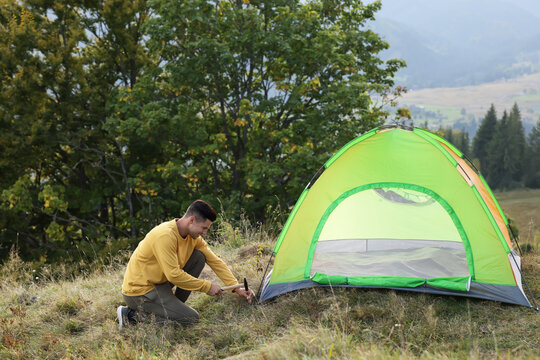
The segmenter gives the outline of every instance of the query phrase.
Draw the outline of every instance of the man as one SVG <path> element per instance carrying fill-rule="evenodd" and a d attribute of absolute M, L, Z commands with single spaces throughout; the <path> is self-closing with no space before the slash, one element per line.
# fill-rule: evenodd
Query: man
<path fill-rule="evenodd" d="M 184 303 L 192 291 L 201 291 L 211 296 L 222 295 L 221 286 L 206 280 L 197 279 L 206 263 L 227 286 L 239 283 L 225 263 L 213 253 L 201 236 L 206 235 L 207 231 L 216 218 L 216 212 L 209 204 L 201 200 L 197 200 L 190 205 L 182 218 L 165 222 L 153 228 L 137 246 L 128 263 L 124 277 L 122 293 L 127 305 L 118 307 L 117 314 L 121 330 L 126 321 L 134 324 L 136 311 L 154 314 L 159 318 L 173 320 L 185 325 L 197 322 L 200 314 Z M 252 291 L 238 288 L 233 291 L 251 303 L 254 295 Z"/>

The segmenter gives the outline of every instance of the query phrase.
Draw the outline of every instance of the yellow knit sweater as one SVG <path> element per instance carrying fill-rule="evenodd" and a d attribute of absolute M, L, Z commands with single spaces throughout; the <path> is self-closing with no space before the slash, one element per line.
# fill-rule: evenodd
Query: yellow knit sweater
<path fill-rule="evenodd" d="M 206 262 L 223 282 L 227 285 L 238 284 L 237 280 L 224 262 L 212 252 L 207 243 L 200 236 L 194 240 L 189 234 L 185 239 L 180 236 L 175 219 L 154 227 L 139 244 L 133 253 L 127 265 L 122 288 L 122 294 L 129 296 L 138 296 L 146 294 L 154 288 L 156 284 L 160 284 L 168 281 L 185 290 L 207 292 L 211 286 L 211 282 L 207 280 L 201 280 L 190 275 L 182 270 L 195 249 L 200 251 L 206 256 Z"/>

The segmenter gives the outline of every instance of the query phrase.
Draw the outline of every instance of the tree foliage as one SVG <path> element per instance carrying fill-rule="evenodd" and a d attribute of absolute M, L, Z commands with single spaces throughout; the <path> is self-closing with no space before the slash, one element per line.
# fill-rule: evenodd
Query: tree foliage
<path fill-rule="evenodd" d="M 451 143 L 458 149 L 466 155 L 470 157 L 470 141 L 468 133 L 466 131 L 451 129 L 453 128 L 442 128 L 437 132 L 444 138 Z"/>
<path fill-rule="evenodd" d="M 365 27 L 380 7 L 378 2 L 366 5 L 359 1 L 207 1 L 137 0 L 128 2 L 116 0 L 75 0 L 67 2 L 0 0 L 0 161 L 2 202 L 0 206 L 0 252 L 5 254 L 15 242 L 24 255 L 92 253 L 106 246 L 122 246 L 121 238 L 134 240 L 160 220 L 179 215 L 194 198 L 205 198 L 236 216 L 244 208 L 249 216 L 262 221 L 273 206 L 281 205 L 285 210 L 294 203 L 308 179 L 329 156 L 350 139 L 383 121 L 386 114 L 382 107 L 401 91 L 393 89 L 393 75 L 404 63 L 398 60 L 382 61 L 377 54 L 389 46 L 378 35 Z"/>
<path fill-rule="evenodd" d="M 526 142 L 521 117 L 521 113 L 516 103 L 512 108 L 510 112 L 504 111 L 502 118 L 497 120 L 493 104 L 485 117 L 473 141 L 473 153 L 476 159 L 480 160 L 481 170 L 491 187 L 498 189 L 510 189 L 522 186 L 525 162 L 526 151 Z M 487 137 L 489 133 L 492 133 L 491 137 Z"/>
<path fill-rule="evenodd" d="M 524 173 L 525 179 L 525 185 L 529 187 L 540 188 L 540 119 L 539 119 L 529 135 L 528 140 L 528 144 L 524 167 L 525 169 Z"/>
<path fill-rule="evenodd" d="M 497 116 L 495 106 L 492 104 L 484 117 L 481 123 L 473 140 L 472 145 L 472 154 L 473 158 L 478 160 L 482 164 L 481 169 L 485 176 L 487 176 L 489 170 L 486 165 L 489 153 L 488 150 L 488 145 L 494 137 L 496 129 L 497 123 Z"/>
<path fill-rule="evenodd" d="M 0 29 L 1 75 L 0 103 L 2 166 L 2 184 L 1 234 L 2 250 L 6 252 L 16 239 L 21 252 L 44 254 L 47 249 L 54 253 L 61 249 L 73 252 L 104 242 L 108 235 L 126 234 L 135 215 L 126 204 L 131 200 L 130 179 L 121 172 L 122 157 L 117 140 L 104 126 L 110 116 L 111 92 L 123 84 L 132 84 L 138 73 L 137 64 L 146 60 L 141 50 L 139 55 L 129 43 L 140 43 L 141 33 L 132 30 L 132 24 L 142 24 L 140 9 L 134 9 L 139 2 L 132 2 L 126 5 L 118 1 L 93 2 L 85 1 L 74 1 L 67 3 L 33 0 L 21 3 L 2 1 L 0 9 L 3 25 Z M 117 219 L 127 224 L 120 224 Z"/>
<path fill-rule="evenodd" d="M 178 122 L 176 141 L 189 150 L 188 156 L 174 159 L 189 182 L 191 193 L 206 193 L 217 195 L 228 208 L 244 209 L 262 219 L 267 207 L 279 201 L 288 206 L 294 201 L 309 178 L 330 154 L 356 135 L 380 123 L 383 116 L 382 106 L 372 103 L 372 95 L 389 95 L 393 74 L 403 64 L 399 61 L 384 62 L 375 55 L 388 46 L 379 36 L 364 27 L 366 21 L 372 19 L 380 4 L 363 5 L 358 1 L 223 1 L 216 3 L 203 1 L 183 2 L 161 0 L 152 2 L 157 16 L 148 23 L 149 43 L 151 50 L 162 55 L 165 64 L 160 84 L 170 111 L 168 116 Z"/>

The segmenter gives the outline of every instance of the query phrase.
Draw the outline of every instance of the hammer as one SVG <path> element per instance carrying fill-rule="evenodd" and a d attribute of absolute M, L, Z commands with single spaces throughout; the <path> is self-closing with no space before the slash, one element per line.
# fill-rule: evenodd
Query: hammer
<path fill-rule="evenodd" d="M 231 290 L 239 288 L 244 287 L 247 292 L 248 290 L 248 285 L 247 280 L 245 277 L 243 283 L 244 284 L 240 283 L 233 285 L 223 287 L 220 289 L 224 291 L 227 290 Z"/>

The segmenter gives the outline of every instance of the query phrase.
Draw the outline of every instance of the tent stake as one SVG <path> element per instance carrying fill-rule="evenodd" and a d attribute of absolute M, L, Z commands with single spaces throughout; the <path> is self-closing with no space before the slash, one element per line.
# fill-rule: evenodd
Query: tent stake
<path fill-rule="evenodd" d="M 258 299 L 260 298 L 261 290 L 262 290 L 262 286 L 264 282 L 269 266 L 274 255 L 274 252 L 272 252 L 272 254 L 269 260 L 266 268 L 264 273 L 259 287 L 257 292 L 256 297 Z"/>

